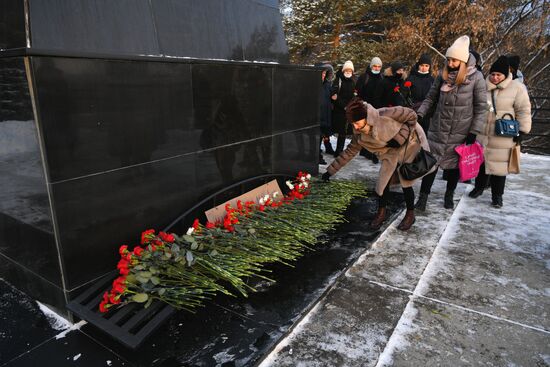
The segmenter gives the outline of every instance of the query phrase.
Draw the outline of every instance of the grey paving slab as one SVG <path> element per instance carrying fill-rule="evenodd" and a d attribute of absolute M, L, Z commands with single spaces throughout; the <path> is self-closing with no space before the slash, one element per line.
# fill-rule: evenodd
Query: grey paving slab
<path fill-rule="evenodd" d="M 332 290 L 296 328 L 287 338 L 280 343 L 272 354 L 268 356 L 261 366 L 352 366 L 374 366 L 378 358 L 409 300 L 407 293 L 378 286 L 360 277 L 343 277 Z"/>
<path fill-rule="evenodd" d="M 550 160 L 537 161 L 537 169 L 530 172 L 529 176 L 508 176 L 508 187 L 504 196 L 504 207 L 500 209 L 490 207 L 490 192 L 475 200 L 465 196 L 455 212 L 452 222 L 447 229 L 446 236 L 441 242 L 429 269 L 425 288 L 420 293 L 430 297 L 439 299 L 543 329 L 550 330 L 550 228 L 550 191 L 547 186 L 539 184 L 546 180 L 545 174 L 550 171 Z"/>
<path fill-rule="evenodd" d="M 454 211 L 443 208 L 443 195 L 445 182 L 439 180 L 435 183 L 427 210 L 423 213 L 417 213 L 416 222 L 408 232 L 398 231 L 397 226 L 403 217 L 404 213 L 396 220 L 392 224 L 373 245 L 350 269 L 348 273 L 353 275 L 360 276 L 370 280 L 413 291 L 429 261 L 436 246 Z M 466 185 L 459 185 L 455 198 L 459 199 L 464 191 Z"/>
<path fill-rule="evenodd" d="M 393 337 L 396 342 L 391 342 L 380 359 L 378 366 L 511 366 L 550 366 L 550 334 L 534 330 L 458 308 L 426 300 L 416 299 L 409 308 L 408 319 L 403 321 L 405 327 L 398 326 Z"/>

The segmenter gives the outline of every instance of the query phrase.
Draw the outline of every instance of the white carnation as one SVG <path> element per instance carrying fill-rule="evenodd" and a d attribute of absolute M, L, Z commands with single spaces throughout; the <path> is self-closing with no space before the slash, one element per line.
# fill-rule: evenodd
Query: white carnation
<path fill-rule="evenodd" d="M 194 231 L 194 228 L 193 227 L 189 227 L 186 233 L 187 235 L 191 235 Z"/>

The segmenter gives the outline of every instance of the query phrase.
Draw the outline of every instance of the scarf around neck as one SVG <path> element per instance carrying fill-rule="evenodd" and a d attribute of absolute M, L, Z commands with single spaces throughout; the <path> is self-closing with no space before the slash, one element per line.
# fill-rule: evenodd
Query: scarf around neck
<path fill-rule="evenodd" d="M 443 92 L 449 92 L 453 90 L 457 87 L 456 80 L 459 70 L 455 70 L 457 71 L 452 71 L 448 73 L 448 79 L 443 82 L 440 90 Z M 475 64 L 472 65 L 468 62 L 466 77 L 462 84 L 467 86 L 471 81 L 469 77 L 477 71 Z"/>

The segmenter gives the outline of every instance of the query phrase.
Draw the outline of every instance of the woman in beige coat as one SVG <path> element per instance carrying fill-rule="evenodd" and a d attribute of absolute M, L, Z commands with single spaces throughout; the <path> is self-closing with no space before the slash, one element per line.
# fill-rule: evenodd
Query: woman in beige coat
<path fill-rule="evenodd" d="M 379 174 L 375 190 L 379 198 L 379 205 L 377 213 L 370 225 L 372 229 L 379 229 L 386 218 L 386 205 L 388 197 L 390 184 L 394 182 L 400 184 L 404 193 L 407 210 L 406 214 L 398 228 L 405 231 L 409 229 L 415 221 L 414 208 L 414 192 L 412 187 L 416 180 L 406 180 L 396 171 L 401 162 L 412 162 L 422 147 L 426 150 L 430 149 L 423 129 L 416 123 L 417 117 L 415 112 L 411 109 L 400 106 L 396 107 L 376 109 L 359 98 L 355 98 L 346 106 L 347 121 L 351 121 L 354 129 L 354 136 L 351 143 L 331 164 L 323 176 L 323 180 L 328 181 L 330 176 L 334 175 L 364 148 L 375 154 L 379 159 L 381 163 Z"/>
<path fill-rule="evenodd" d="M 485 161 L 475 182 L 475 187 L 468 195 L 473 198 L 479 197 L 486 186 L 488 175 L 492 175 L 490 180 L 492 195 L 492 205 L 498 209 L 504 204 L 502 199 L 511 152 L 516 144 L 520 144 L 523 135 L 529 133 L 531 126 L 531 107 L 527 90 L 521 82 L 514 80 L 512 75 L 509 71 L 509 60 L 504 56 L 500 56 L 491 67 L 489 75 L 486 80 L 488 94 L 489 113 L 481 135 L 476 136 L 484 147 L 484 155 Z M 507 113 L 519 122 L 520 135 L 514 138 L 495 136 L 495 120 L 503 118 Z"/>

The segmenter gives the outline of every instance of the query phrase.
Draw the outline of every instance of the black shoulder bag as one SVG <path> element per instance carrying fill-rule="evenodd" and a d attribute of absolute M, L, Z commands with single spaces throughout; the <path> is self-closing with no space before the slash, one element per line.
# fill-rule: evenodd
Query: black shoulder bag
<path fill-rule="evenodd" d="M 436 159 L 431 152 L 424 150 L 421 146 L 420 150 L 413 161 L 409 163 L 400 163 L 399 171 L 402 177 L 407 180 L 413 180 L 421 177 L 425 175 L 434 167 L 438 160 Z M 411 136 L 412 132 L 408 136 L 403 157 L 403 161 L 405 159 L 406 153 Z"/>

